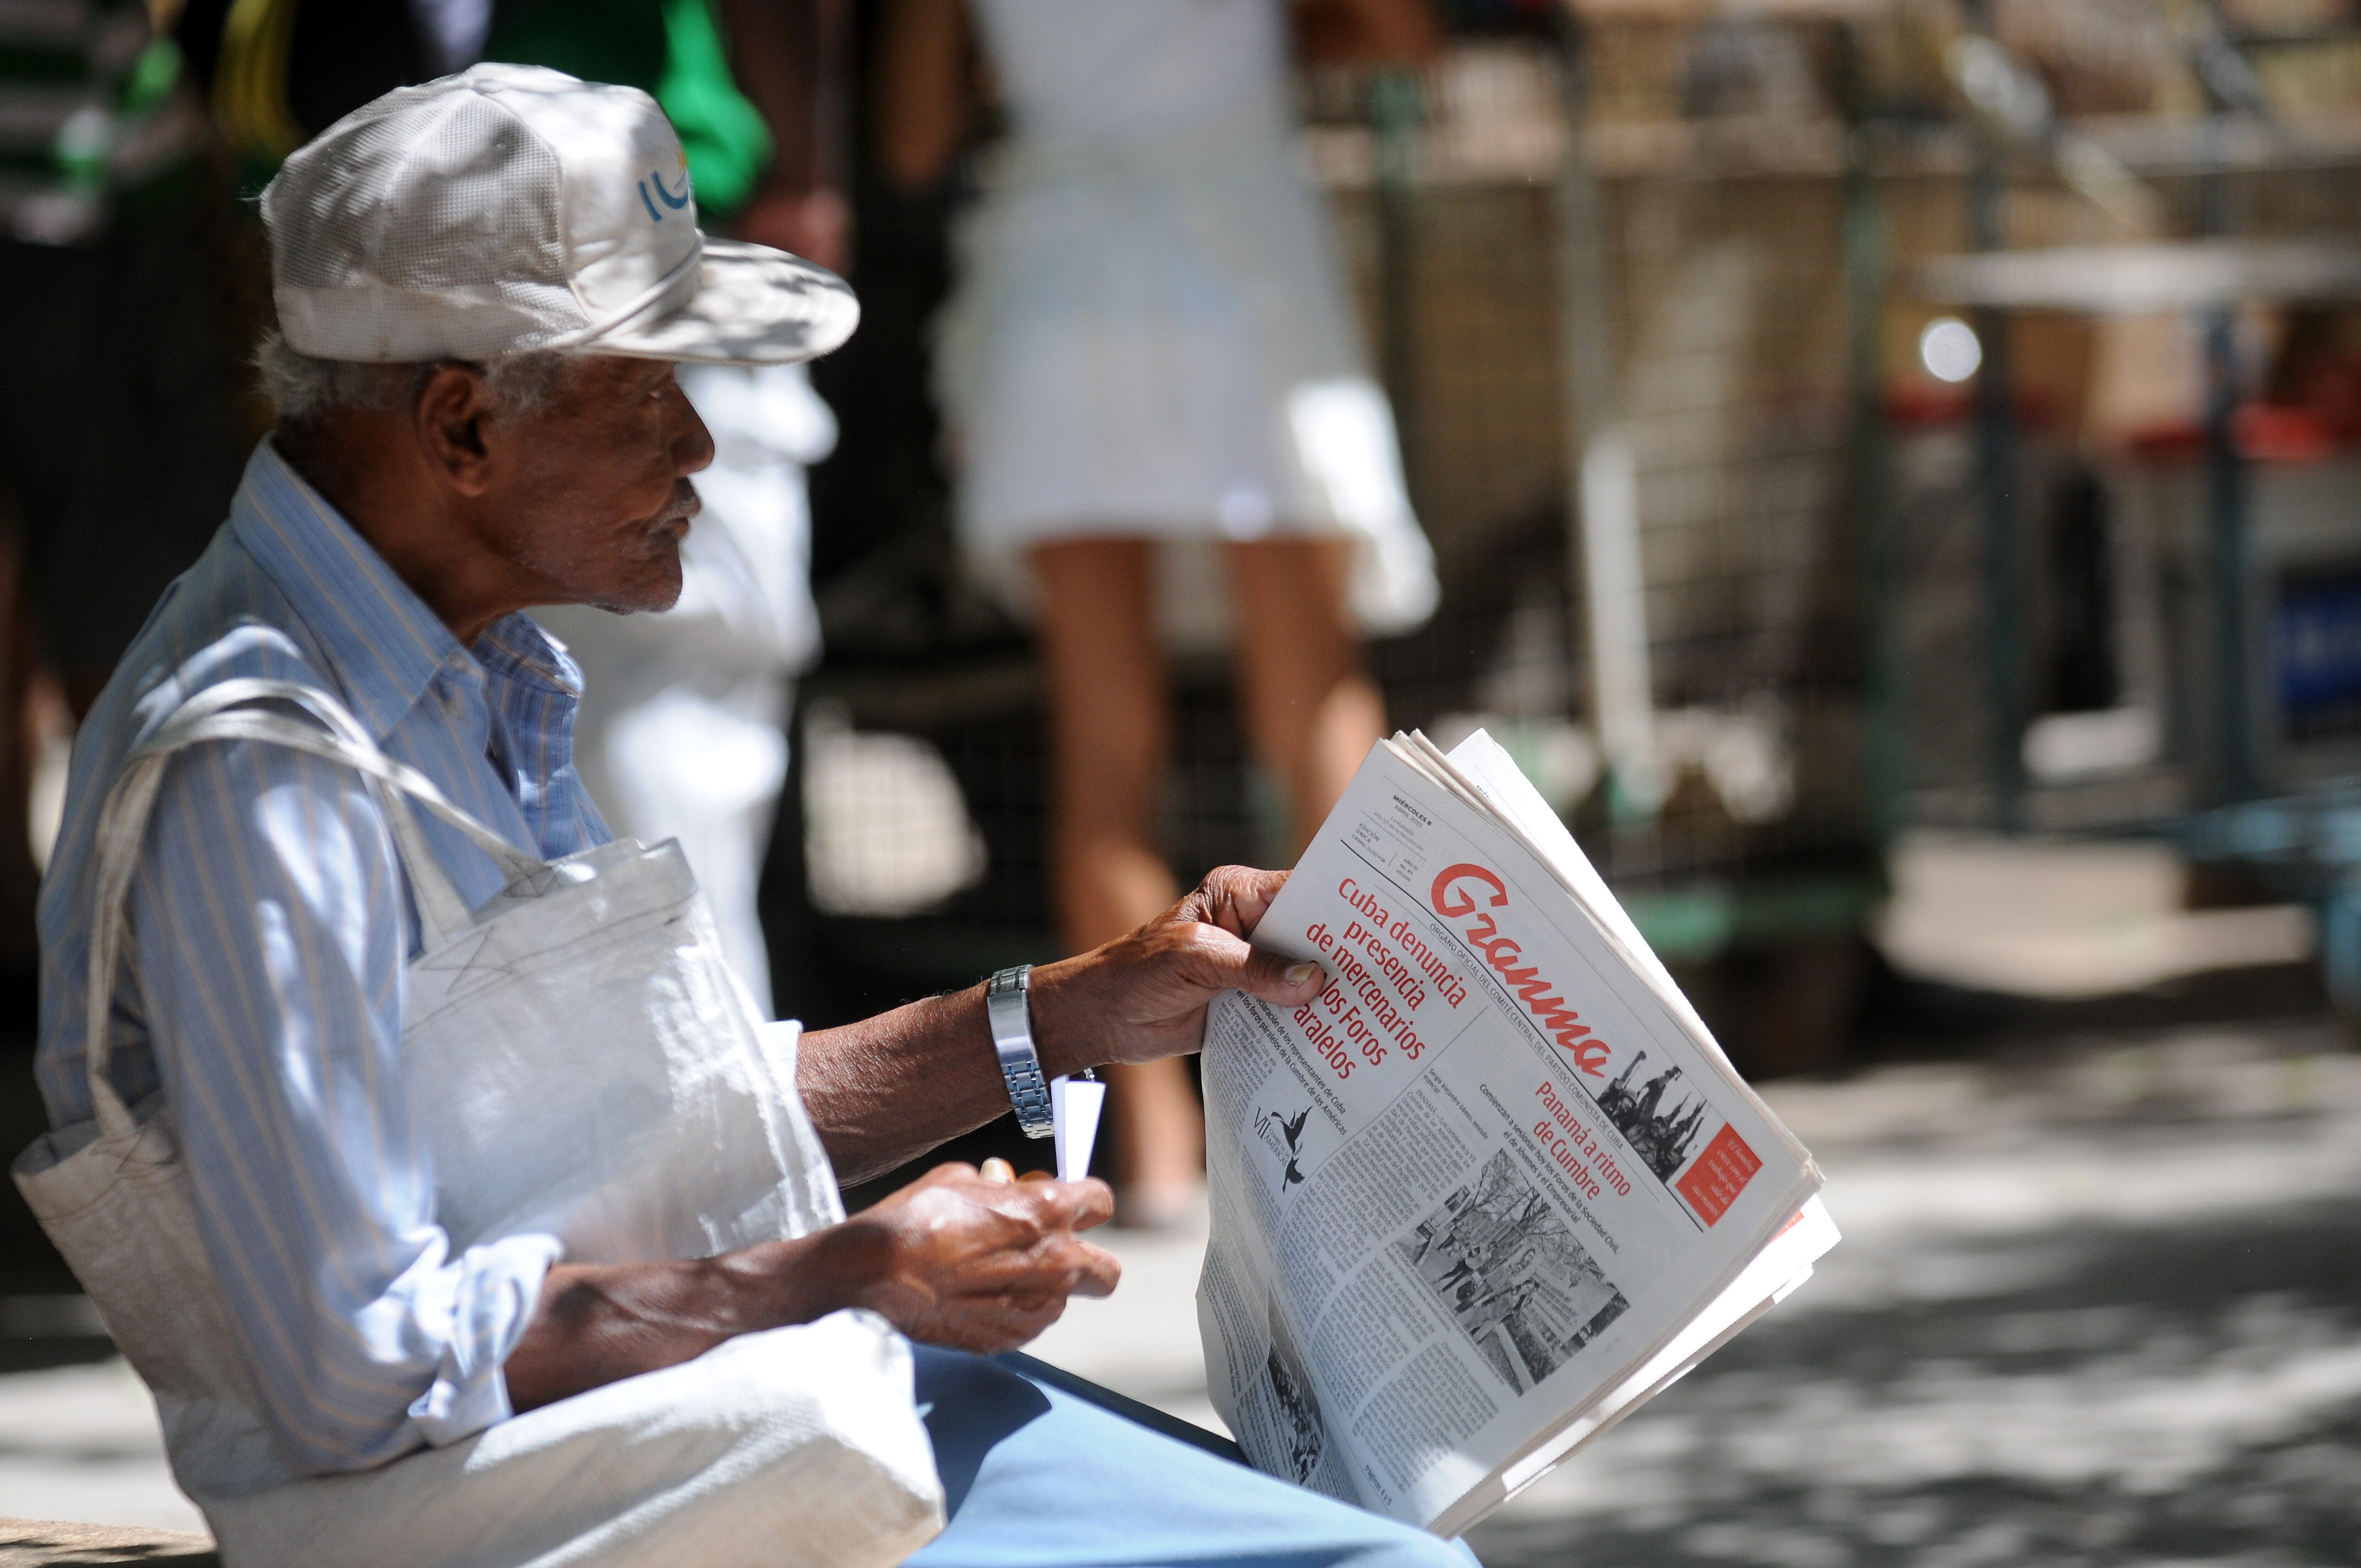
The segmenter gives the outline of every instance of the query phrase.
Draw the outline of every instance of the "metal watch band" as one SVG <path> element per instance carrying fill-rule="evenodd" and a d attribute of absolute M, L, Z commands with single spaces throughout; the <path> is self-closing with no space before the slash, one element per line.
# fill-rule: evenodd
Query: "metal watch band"
<path fill-rule="evenodd" d="M 988 1022 L 1007 1089 L 1020 1128 L 1030 1138 L 1050 1137 L 1054 1130 L 1051 1094 L 1035 1047 L 1029 1019 L 1029 964 L 1005 969 L 990 978 L 986 994 Z"/>

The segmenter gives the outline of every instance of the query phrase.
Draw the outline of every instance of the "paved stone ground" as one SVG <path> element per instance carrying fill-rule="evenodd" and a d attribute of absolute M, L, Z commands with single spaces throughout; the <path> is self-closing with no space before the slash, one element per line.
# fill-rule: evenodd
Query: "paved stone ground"
<path fill-rule="evenodd" d="M 2361 1561 L 2361 1065 L 2330 1025 L 2295 1023 L 2053 1037 L 1970 1063 L 1882 1067 L 1837 1082 L 1781 1084 L 1770 1098 L 1821 1158 L 1846 1243 L 1796 1296 L 1689 1379 L 1486 1523 L 1474 1542 L 1489 1568 L 1654 1568 L 2048 1565 L 2349 1564 Z M 116 1363 L 0 1375 L 0 1513 L 188 1527 L 193 1514 L 169 1486 L 144 1396 Z M 1116 1236 L 1128 1273 L 1113 1302 L 1078 1304 L 1037 1352 L 1147 1401 L 1209 1425 L 1191 1298 L 1201 1235 Z M 19 1366 L 38 1343 L 72 1347 L 71 1309 L 16 1304 L 17 1316 L 66 1313 L 45 1341 L 17 1340 Z"/>
<path fill-rule="evenodd" d="M 2328 1027 L 2192 1031 L 2062 1044 L 2044 1055 L 1968 1069 L 1889 1069 L 1840 1086 L 1786 1085 L 1773 1100 L 1822 1159 L 1846 1243 L 1791 1301 L 1595 1449 L 1531 1489 L 1477 1537 L 1487 1564 L 1869 1566 L 2361 1563 L 2361 1064 Z"/>
<path fill-rule="evenodd" d="M 143 1387 L 120 1359 L 0 1376 L 0 1517 L 148 1526 L 179 1530 L 203 1530 L 202 1516 L 171 1483 L 152 1405 Z"/>

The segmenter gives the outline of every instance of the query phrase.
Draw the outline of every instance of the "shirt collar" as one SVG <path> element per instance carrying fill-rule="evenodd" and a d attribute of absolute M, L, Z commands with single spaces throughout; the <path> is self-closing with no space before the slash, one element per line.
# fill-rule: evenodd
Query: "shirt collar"
<path fill-rule="evenodd" d="M 324 498 L 288 465 L 267 436 L 257 445 L 232 505 L 230 525 L 237 540 L 283 593 L 318 642 L 345 696 L 371 733 L 381 740 L 396 729 L 443 670 L 467 680 L 480 680 L 488 666 L 575 696 L 582 689 L 579 672 L 564 650 L 521 613 L 504 617 L 485 632 L 474 655 Z"/>
<path fill-rule="evenodd" d="M 513 613 L 494 622 L 478 640 L 474 652 L 486 667 L 578 699 L 583 692 L 583 674 L 564 643 L 523 613 Z"/>

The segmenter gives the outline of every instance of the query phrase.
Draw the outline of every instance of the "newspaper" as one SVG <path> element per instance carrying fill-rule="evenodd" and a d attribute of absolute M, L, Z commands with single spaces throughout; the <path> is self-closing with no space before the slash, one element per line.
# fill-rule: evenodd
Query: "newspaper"
<path fill-rule="evenodd" d="M 1211 1009 L 1203 1063 L 1213 1225 L 1197 1301 L 1213 1404 L 1257 1467 L 1445 1536 L 1457 1534 L 1664 1388 L 1800 1283 L 1838 1235 L 1816 1195 L 1822 1180 L 1807 1152 L 1745 1085 L 1562 824 L 1498 745 L 1480 731 L 1446 757 L 1419 734 L 1375 748 L 1256 932 L 1257 945 L 1323 964 L 1333 980 L 1320 999 L 1290 1013 L 1232 992 Z"/>

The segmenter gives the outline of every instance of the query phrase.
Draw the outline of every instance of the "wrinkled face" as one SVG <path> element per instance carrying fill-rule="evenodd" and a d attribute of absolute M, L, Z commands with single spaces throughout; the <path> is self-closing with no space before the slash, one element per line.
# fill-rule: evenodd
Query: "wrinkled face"
<path fill-rule="evenodd" d="M 668 609 L 681 592 L 680 545 L 701 503 L 688 477 L 711 462 L 714 448 L 708 432 L 678 387 L 671 363 L 617 356 L 586 357 L 550 403 L 531 413 L 485 427 L 482 440 L 489 458 L 477 529 L 481 543 L 538 584 L 540 603 L 588 603 L 620 611 Z"/>

